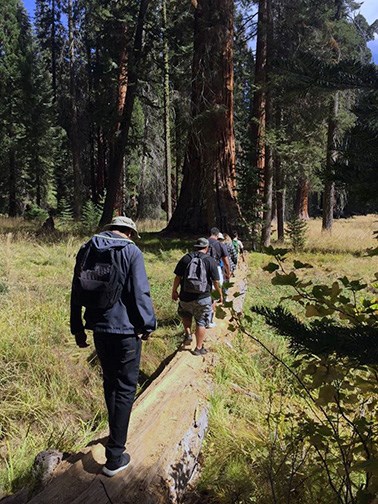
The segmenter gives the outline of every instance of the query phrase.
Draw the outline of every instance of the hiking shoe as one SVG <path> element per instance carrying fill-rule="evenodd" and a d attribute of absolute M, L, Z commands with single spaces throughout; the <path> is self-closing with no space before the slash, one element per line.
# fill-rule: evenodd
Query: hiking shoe
<path fill-rule="evenodd" d="M 184 333 L 184 344 L 190 344 L 193 340 L 193 335 L 191 334 Z"/>
<path fill-rule="evenodd" d="M 200 355 L 204 355 L 208 353 L 206 349 L 203 347 L 200 349 L 196 347 L 195 350 L 192 351 L 193 355 L 199 356 Z"/>
<path fill-rule="evenodd" d="M 111 477 L 115 475 L 119 472 L 123 470 L 129 465 L 130 461 L 130 455 L 127 453 L 123 453 L 119 460 L 117 461 L 107 461 L 105 465 L 103 466 L 102 471 L 107 476 Z"/>

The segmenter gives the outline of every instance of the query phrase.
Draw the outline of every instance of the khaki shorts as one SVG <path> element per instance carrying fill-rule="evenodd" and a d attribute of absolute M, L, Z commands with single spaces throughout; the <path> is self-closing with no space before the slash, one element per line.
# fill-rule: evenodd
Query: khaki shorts
<path fill-rule="evenodd" d="M 178 308 L 178 313 L 181 318 L 190 318 L 194 317 L 195 321 L 197 325 L 203 327 L 207 327 L 211 320 L 212 312 L 212 300 L 210 296 L 205 298 L 197 300 L 191 301 L 180 301 Z"/>

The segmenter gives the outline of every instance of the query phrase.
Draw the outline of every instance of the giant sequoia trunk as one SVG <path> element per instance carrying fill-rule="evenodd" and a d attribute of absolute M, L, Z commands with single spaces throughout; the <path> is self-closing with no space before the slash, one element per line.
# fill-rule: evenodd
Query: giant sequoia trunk
<path fill-rule="evenodd" d="M 240 211 L 236 198 L 235 175 L 235 148 L 233 122 L 233 15 L 234 2 L 230 0 L 198 0 L 195 13 L 194 52 L 192 71 L 192 123 L 184 165 L 183 181 L 177 206 L 171 220 L 166 228 L 166 232 L 207 233 L 212 226 L 216 225 L 224 231 L 229 231 L 239 224 L 241 217 Z"/>

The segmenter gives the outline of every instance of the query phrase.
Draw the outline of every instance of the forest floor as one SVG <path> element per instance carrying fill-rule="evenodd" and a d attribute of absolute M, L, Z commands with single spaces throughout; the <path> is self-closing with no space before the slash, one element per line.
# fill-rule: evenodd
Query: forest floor
<path fill-rule="evenodd" d="M 212 380 L 210 370 L 216 363 L 217 359 L 214 347 L 227 341 L 230 336 L 228 328 L 229 317 L 216 320 L 216 328 L 207 330 L 206 345 L 209 351 L 206 356 L 193 356 L 191 351 L 194 343 L 190 346 L 181 345 L 175 355 L 161 372 L 138 398 L 134 406 L 130 424 L 127 449 L 131 456 L 130 468 L 109 479 L 100 472 L 105 461 L 104 443 L 107 433 L 103 432 L 84 449 L 80 452 L 72 455 L 57 466 L 49 483 L 42 489 L 34 489 L 34 497 L 28 488 L 4 500 L 4 504 L 77 504 L 82 503 L 153 504 L 179 501 L 186 489 L 188 483 L 196 473 L 198 459 L 208 423 L 209 398 L 212 390 Z M 233 286 L 229 289 L 228 298 L 232 299 L 234 293 L 238 293 L 233 302 L 234 311 L 241 312 L 246 285 L 247 263 L 242 263 L 233 281 Z"/>

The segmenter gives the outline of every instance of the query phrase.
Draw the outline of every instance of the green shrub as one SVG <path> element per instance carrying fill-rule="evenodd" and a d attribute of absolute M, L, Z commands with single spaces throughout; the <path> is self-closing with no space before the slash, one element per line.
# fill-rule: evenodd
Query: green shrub
<path fill-rule="evenodd" d="M 287 231 L 289 235 L 292 247 L 293 247 L 294 251 L 298 251 L 303 250 L 306 242 L 306 236 L 308 227 L 306 221 L 299 219 L 296 215 L 292 219 L 287 222 Z"/>
<path fill-rule="evenodd" d="M 29 204 L 26 211 L 24 215 L 27 220 L 43 222 L 49 217 L 48 211 L 34 204 Z"/>

